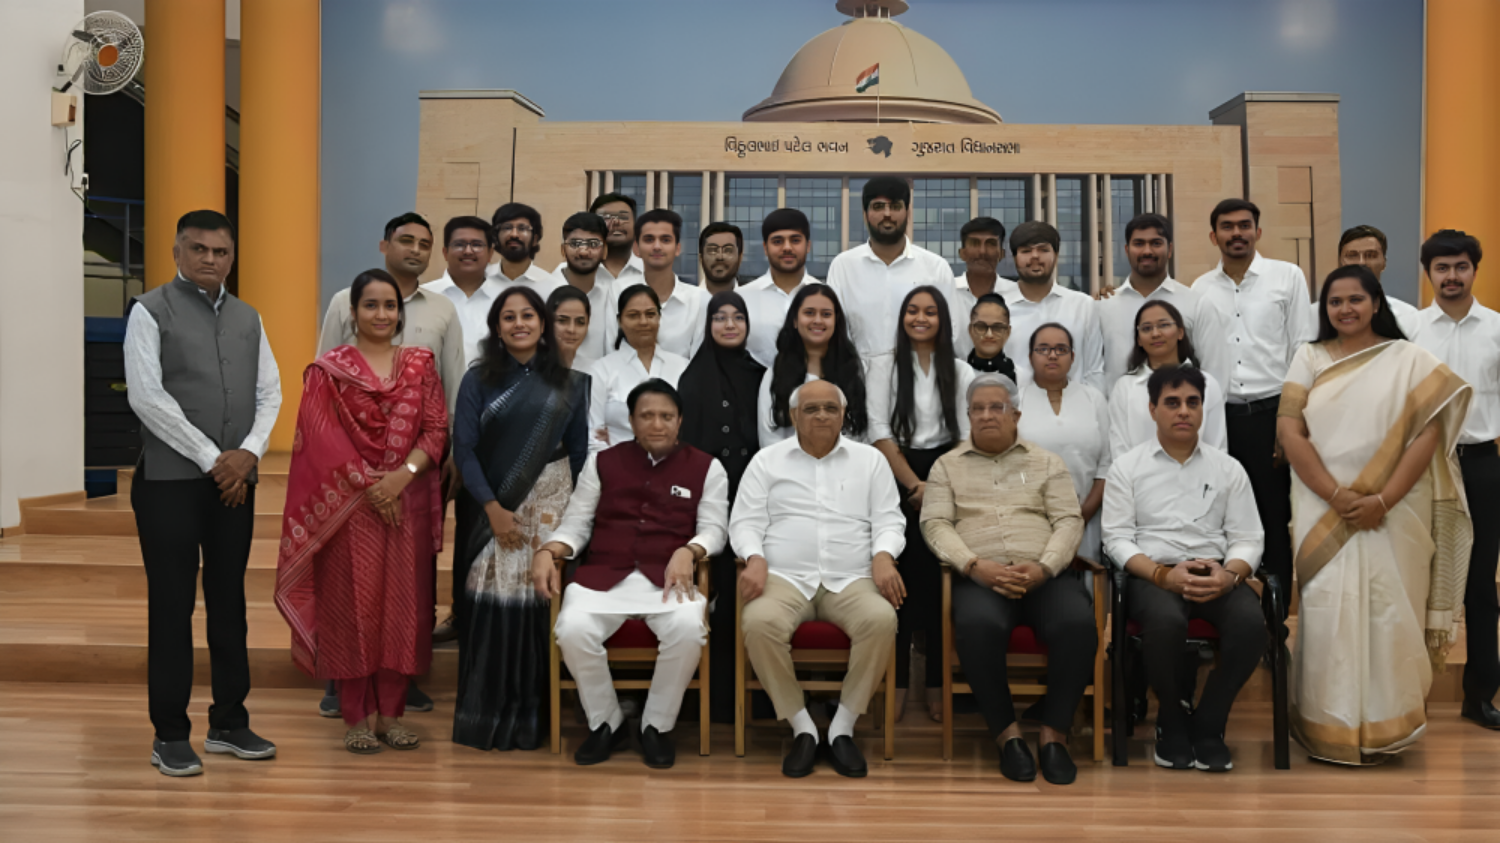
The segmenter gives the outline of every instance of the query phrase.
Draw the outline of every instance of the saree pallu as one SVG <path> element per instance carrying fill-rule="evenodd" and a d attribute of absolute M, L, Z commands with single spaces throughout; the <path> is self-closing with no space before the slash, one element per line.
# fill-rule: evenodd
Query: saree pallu
<path fill-rule="evenodd" d="M 436 469 L 413 479 L 401 494 L 401 523 L 387 526 L 365 500 L 364 492 L 387 473 L 401 470 L 413 450 L 422 450 L 436 466 L 443 461 L 447 444 L 446 401 L 431 352 L 423 347 L 397 348 L 390 378 L 380 379 L 353 346 L 338 346 L 306 369 L 289 474 L 274 601 L 292 630 L 292 658 L 301 670 L 320 679 L 355 679 L 387 670 L 410 676 L 425 673 L 430 663 L 434 604 L 432 563 L 442 544 L 443 503 Z"/>
<path fill-rule="evenodd" d="M 453 742 L 483 750 L 537 749 L 543 732 L 541 713 L 546 703 L 550 607 L 535 594 L 531 572 L 534 554 L 560 523 L 574 485 L 566 457 L 548 464 L 521 505 L 513 513 L 524 542 L 519 550 L 507 550 L 492 539 L 471 565 L 465 590 L 471 612 L 467 642 L 462 649 L 453 734 Z"/>
<path fill-rule="evenodd" d="M 1354 530 L 1293 473 L 1293 536 L 1301 598 L 1295 656 L 1292 665 L 1292 733 L 1313 757 L 1353 765 L 1375 763 L 1415 742 L 1426 729 L 1425 702 L 1434 671 L 1451 645 L 1463 590 L 1472 535 L 1454 450 L 1472 389 L 1432 355 L 1407 341 L 1390 341 L 1334 362 L 1322 344 L 1304 345 L 1293 363 L 1283 392 L 1280 416 L 1304 419 L 1313 447 L 1338 484 L 1366 496 L 1380 492 L 1411 442 L 1433 423 L 1441 436 L 1434 458 L 1410 492 L 1392 506 L 1378 529 Z"/>

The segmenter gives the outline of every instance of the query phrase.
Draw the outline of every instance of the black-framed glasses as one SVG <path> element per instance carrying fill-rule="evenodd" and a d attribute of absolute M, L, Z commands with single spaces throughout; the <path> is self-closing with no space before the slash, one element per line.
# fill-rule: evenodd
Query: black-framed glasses
<path fill-rule="evenodd" d="M 533 228 L 529 225 L 523 224 L 506 224 L 499 227 L 496 232 L 500 235 L 513 234 L 520 237 L 530 237 L 533 232 Z"/>
<path fill-rule="evenodd" d="M 603 241 L 599 239 L 572 239 L 565 241 L 565 246 L 575 251 L 586 249 L 592 250 L 601 248 L 603 245 Z"/>
<path fill-rule="evenodd" d="M 452 241 L 448 248 L 453 251 L 460 252 L 482 252 L 488 247 L 488 243 L 484 241 Z"/>
<path fill-rule="evenodd" d="M 1033 348 L 1033 353 L 1046 357 L 1060 357 L 1069 355 L 1073 352 L 1071 346 L 1065 345 L 1059 345 L 1053 346 L 1041 345 Z"/>
<path fill-rule="evenodd" d="M 900 201 L 884 201 L 878 200 L 870 203 L 867 210 L 879 213 L 883 213 L 889 211 L 898 213 L 907 209 L 907 203 Z"/>
<path fill-rule="evenodd" d="M 632 219 L 632 215 L 628 212 L 620 212 L 618 213 L 599 213 L 598 215 L 608 223 L 619 222 L 628 222 Z"/>
<path fill-rule="evenodd" d="M 720 313 L 716 313 L 711 317 L 711 321 L 715 324 L 720 325 L 728 324 L 730 321 L 742 325 L 746 323 L 746 316 L 742 313 L 737 312 L 731 315 Z"/>
<path fill-rule="evenodd" d="M 998 336 L 1003 336 L 1009 333 L 1012 327 L 1007 323 L 987 323 L 976 321 L 969 326 L 971 333 L 977 336 L 993 335 Z"/>
<path fill-rule="evenodd" d="M 728 257 L 732 257 L 740 252 L 736 246 L 732 245 L 719 246 L 715 245 L 709 245 L 704 248 L 703 252 L 704 256 L 712 258 L 721 255 Z"/>

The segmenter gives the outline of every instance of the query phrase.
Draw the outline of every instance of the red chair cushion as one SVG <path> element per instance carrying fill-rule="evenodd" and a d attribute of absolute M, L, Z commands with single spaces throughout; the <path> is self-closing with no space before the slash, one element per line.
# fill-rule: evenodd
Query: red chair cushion
<path fill-rule="evenodd" d="M 1022 625 L 1014 628 L 1010 640 L 1008 650 L 1009 654 L 1028 655 L 1043 655 L 1047 654 L 1047 648 L 1039 640 L 1031 627 Z"/>
<path fill-rule="evenodd" d="M 833 623 L 821 621 L 810 621 L 800 625 L 792 636 L 791 646 L 795 649 L 832 650 L 846 650 L 851 648 L 851 640 L 842 630 Z"/>
<path fill-rule="evenodd" d="M 644 620 L 637 619 L 627 619 L 617 632 L 604 643 L 607 648 L 656 649 L 659 645 L 659 641 Z"/>
<path fill-rule="evenodd" d="M 1189 623 L 1187 637 L 1193 639 L 1217 640 L 1219 635 L 1215 627 L 1206 620 L 1198 619 L 1192 619 Z M 1138 621 L 1131 620 L 1127 622 L 1127 635 L 1138 638 L 1142 633 L 1142 627 Z"/>

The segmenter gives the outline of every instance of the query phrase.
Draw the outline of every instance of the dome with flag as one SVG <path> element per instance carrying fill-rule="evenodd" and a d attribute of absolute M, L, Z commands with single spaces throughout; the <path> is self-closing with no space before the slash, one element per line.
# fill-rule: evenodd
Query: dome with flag
<path fill-rule="evenodd" d="M 954 60 L 933 41 L 892 19 L 908 9 L 906 0 L 841 0 L 835 5 L 852 19 L 807 41 L 789 62 L 769 97 L 744 112 L 743 120 L 766 122 L 874 122 L 878 116 L 881 121 L 990 124 L 1002 122 L 998 112 L 974 98 L 965 77 Z"/>

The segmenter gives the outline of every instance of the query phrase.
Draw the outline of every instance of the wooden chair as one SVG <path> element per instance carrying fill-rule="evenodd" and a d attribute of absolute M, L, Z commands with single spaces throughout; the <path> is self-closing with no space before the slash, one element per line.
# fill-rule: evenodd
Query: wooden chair
<path fill-rule="evenodd" d="M 795 668 L 819 670 L 829 667 L 848 664 L 851 640 L 838 626 L 826 621 L 811 621 L 801 624 L 793 634 L 791 642 L 791 657 Z M 735 591 L 736 685 L 735 723 L 735 755 L 742 758 L 745 754 L 746 730 L 749 724 L 750 692 L 765 688 L 754 676 L 745 645 L 742 620 L 744 601 L 737 587 Z M 872 715 L 877 729 L 884 731 L 884 759 L 891 760 L 894 755 L 894 735 L 896 704 L 896 672 L 895 645 L 893 640 L 885 676 L 877 687 L 872 701 L 875 705 Z M 804 680 L 799 683 L 804 691 L 839 691 L 842 687 L 842 680 Z M 736 559 L 737 569 L 743 569 L 745 560 Z"/>
<path fill-rule="evenodd" d="M 1135 721 L 1145 715 L 1146 691 L 1140 650 L 1142 629 L 1139 623 L 1129 619 L 1126 584 L 1131 575 L 1122 569 L 1115 569 L 1112 616 L 1112 638 L 1111 679 L 1113 699 L 1113 766 L 1127 766 L 1129 754 L 1127 739 L 1132 733 Z M 1290 658 L 1285 644 L 1287 634 L 1282 618 L 1284 597 L 1278 582 L 1262 570 L 1257 572 L 1263 615 L 1268 633 L 1266 660 L 1272 679 L 1274 765 L 1276 769 L 1289 769 L 1289 728 L 1287 666 Z M 1191 620 L 1188 627 L 1187 645 L 1205 649 L 1217 648 L 1219 634 L 1212 624 L 1202 620 Z M 1179 703 L 1159 700 L 1158 705 Z"/>
<path fill-rule="evenodd" d="M 618 666 L 639 668 L 654 664 L 658 656 L 659 641 L 645 621 L 633 618 L 627 620 L 605 643 L 611 670 Z M 551 753 L 561 753 L 561 691 L 578 689 L 576 682 L 563 676 L 563 664 L 555 633 L 555 629 L 562 599 L 561 595 L 551 601 L 549 634 L 551 741 Z M 709 673 L 710 659 L 710 645 L 706 640 L 701 651 L 697 677 L 689 683 L 688 688 L 699 690 L 700 756 L 710 755 Z M 697 590 L 705 597 L 705 622 L 709 589 L 709 560 L 705 559 L 696 565 Z M 641 690 L 650 688 L 652 682 L 648 679 L 612 679 L 615 690 Z M 557 559 L 560 574 L 565 562 Z"/>
<path fill-rule="evenodd" d="M 1094 617 L 1099 644 L 1094 658 L 1093 681 L 1085 690 L 1085 695 L 1091 698 L 1093 733 L 1093 757 L 1096 762 L 1104 759 L 1104 668 L 1107 627 L 1105 569 L 1101 565 L 1080 557 L 1075 559 L 1074 568 L 1091 571 L 1094 585 Z M 942 728 L 944 760 L 951 760 L 953 744 L 953 697 L 955 693 L 972 694 L 971 686 L 965 681 L 955 681 L 955 674 L 962 672 L 956 654 L 951 610 L 952 568 L 943 564 L 942 577 L 942 633 L 943 683 L 942 694 L 943 716 Z M 1013 629 L 1007 652 L 1007 668 L 1044 669 L 1047 663 L 1047 648 L 1040 642 L 1031 626 L 1020 625 Z M 1028 681 L 1010 681 L 1010 694 L 1018 696 L 1040 695 L 1046 693 L 1046 685 L 1034 680 Z"/>

